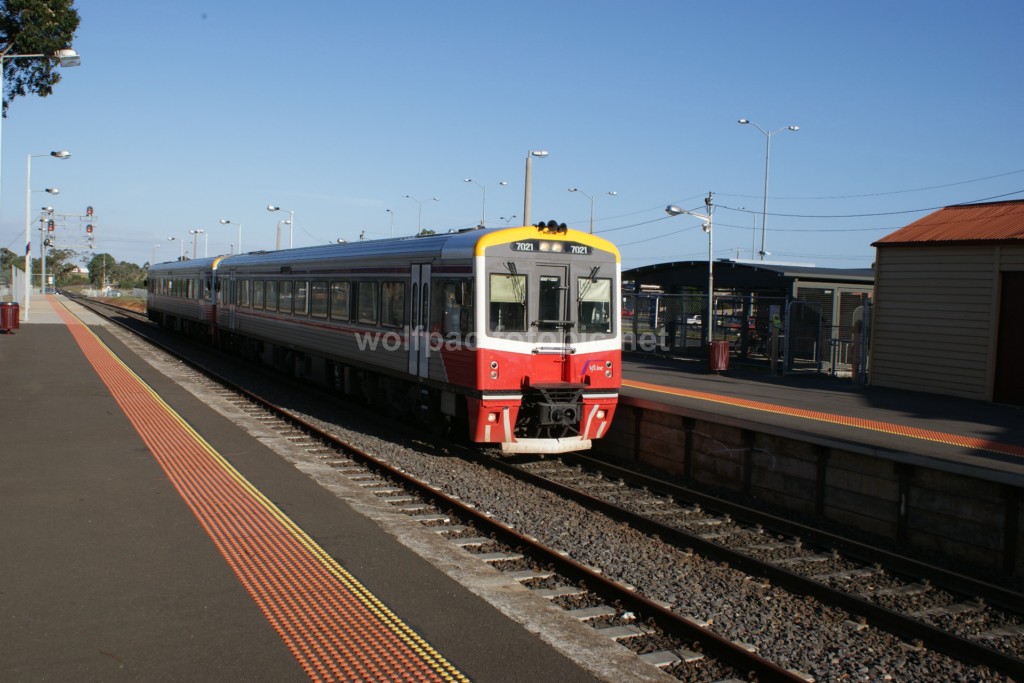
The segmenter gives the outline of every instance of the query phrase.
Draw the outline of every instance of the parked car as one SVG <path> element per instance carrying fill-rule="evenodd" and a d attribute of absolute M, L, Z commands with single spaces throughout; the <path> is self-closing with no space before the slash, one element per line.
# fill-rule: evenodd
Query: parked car
<path fill-rule="evenodd" d="M 717 321 L 718 326 L 731 330 L 738 334 L 740 332 L 741 324 L 741 317 L 731 316 L 730 317 L 720 318 Z M 753 331 L 756 329 L 756 319 L 752 317 L 748 319 L 748 330 Z"/>
<path fill-rule="evenodd" d="M 695 314 L 697 315 L 688 316 L 686 320 L 687 325 L 700 325 L 702 322 L 702 318 L 700 314 Z"/>

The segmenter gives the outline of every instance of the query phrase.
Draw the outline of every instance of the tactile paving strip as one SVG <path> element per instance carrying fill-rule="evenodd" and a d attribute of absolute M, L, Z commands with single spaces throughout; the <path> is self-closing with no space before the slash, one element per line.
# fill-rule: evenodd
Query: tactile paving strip
<path fill-rule="evenodd" d="M 622 385 L 653 392 L 679 396 L 754 410 L 857 428 L 915 439 L 930 441 L 955 446 L 1014 456 L 1024 456 L 1024 447 L 991 440 L 908 426 L 896 423 L 866 419 L 831 413 L 789 407 L 758 401 L 678 388 L 669 387 L 642 382 L 623 380 Z"/>
<path fill-rule="evenodd" d="M 89 328 L 63 308 L 55 307 L 86 356 L 162 468 L 239 579 L 310 678 L 315 681 L 464 681 L 468 680 L 397 617 L 238 472 L 116 356 Z"/>

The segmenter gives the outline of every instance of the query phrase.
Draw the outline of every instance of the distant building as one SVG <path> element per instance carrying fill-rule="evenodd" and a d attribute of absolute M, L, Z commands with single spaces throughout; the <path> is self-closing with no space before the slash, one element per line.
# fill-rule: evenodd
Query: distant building
<path fill-rule="evenodd" d="M 871 384 L 959 396 L 982 400 L 1024 405 L 1024 220 L 1024 200 L 951 206 L 937 211 L 875 242 L 876 252 L 875 297 L 869 371 Z"/>

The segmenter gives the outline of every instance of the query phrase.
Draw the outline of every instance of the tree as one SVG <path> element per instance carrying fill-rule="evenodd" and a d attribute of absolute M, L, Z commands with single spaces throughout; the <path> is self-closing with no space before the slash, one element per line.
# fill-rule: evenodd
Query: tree
<path fill-rule="evenodd" d="M 0 55 L 24 55 L 33 54 L 52 55 L 59 50 L 69 48 L 80 21 L 79 13 L 73 6 L 73 0 L 0 0 Z M 48 57 L 3 60 L 3 100 L 2 115 L 6 117 L 8 106 L 16 97 L 34 94 L 45 97 L 52 94 L 54 87 L 62 78 L 54 60 Z"/>
<path fill-rule="evenodd" d="M 47 249 L 46 265 L 47 273 L 53 276 L 55 285 L 59 286 L 66 283 L 67 276 L 75 267 L 73 262 L 78 259 L 80 255 L 76 251 L 68 249 L 55 249 Z"/>
<path fill-rule="evenodd" d="M 110 254 L 105 253 L 95 255 L 89 262 L 87 267 L 89 272 L 89 281 L 97 288 L 101 288 L 111 281 L 114 267 L 117 264 L 115 260 Z"/>
<path fill-rule="evenodd" d="M 20 270 L 24 270 L 24 258 L 7 248 L 0 248 L 0 283 L 10 283 L 12 265 Z"/>
<path fill-rule="evenodd" d="M 93 257 L 88 264 L 89 276 L 89 282 L 99 289 L 109 285 L 125 289 L 141 287 L 146 277 L 146 270 L 136 264 L 123 261 L 119 263 L 109 254 L 103 253 Z"/>

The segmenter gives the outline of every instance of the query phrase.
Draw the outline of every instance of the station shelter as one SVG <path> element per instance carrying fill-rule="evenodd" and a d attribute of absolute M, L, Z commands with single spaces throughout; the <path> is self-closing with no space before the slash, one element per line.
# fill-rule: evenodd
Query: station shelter
<path fill-rule="evenodd" d="M 731 357 L 768 363 L 786 373 L 813 372 L 841 376 L 864 376 L 870 339 L 869 324 L 875 276 L 871 268 L 837 269 L 763 261 L 722 259 L 714 261 L 712 308 L 708 306 L 709 261 L 679 261 L 643 266 L 623 271 L 623 328 L 626 347 L 645 335 L 654 335 L 660 347 L 674 354 L 698 356 L 707 353 L 713 341 L 728 341 Z"/>

